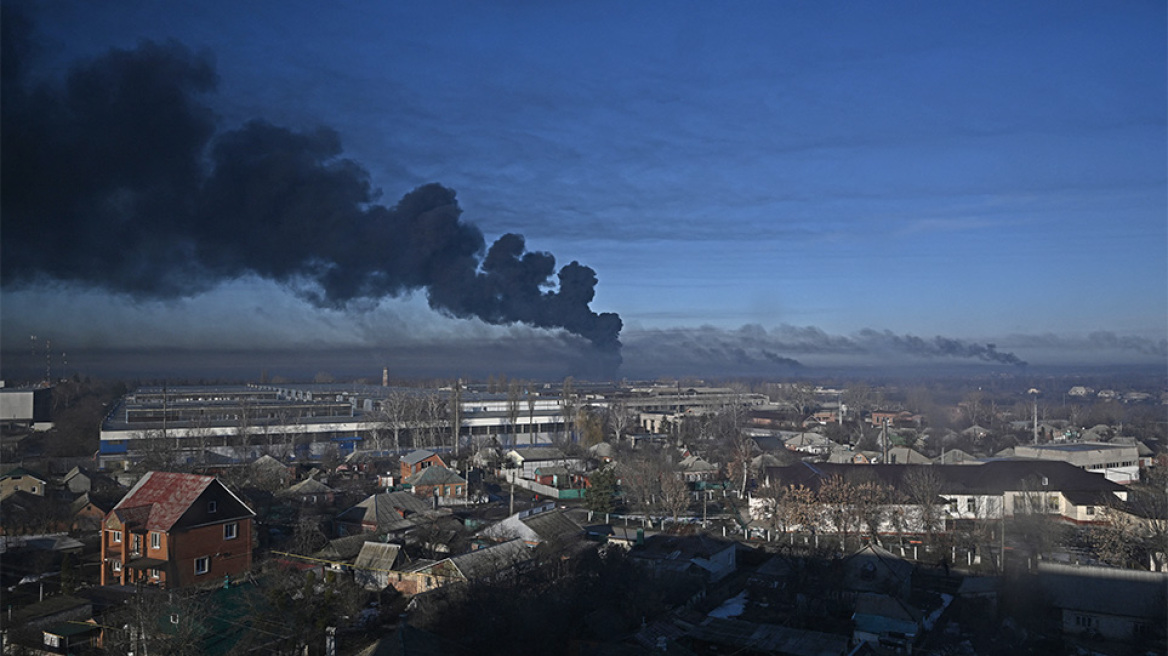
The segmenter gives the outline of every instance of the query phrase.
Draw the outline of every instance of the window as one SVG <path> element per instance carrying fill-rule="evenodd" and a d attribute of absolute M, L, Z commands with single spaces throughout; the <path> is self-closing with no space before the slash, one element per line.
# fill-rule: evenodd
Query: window
<path fill-rule="evenodd" d="M 30 489 L 31 493 L 35 494 L 36 492 L 37 494 L 37 488 L 34 484 Z"/>
<path fill-rule="evenodd" d="M 210 501 L 208 504 L 208 513 L 212 514 L 217 512 L 217 501 Z"/>
<path fill-rule="evenodd" d="M 115 559 L 112 563 L 112 570 L 115 572 L 120 572 L 122 569 L 122 563 Z"/>
<path fill-rule="evenodd" d="M 1095 507 L 1093 506 L 1087 506 L 1085 511 L 1087 516 L 1093 516 L 1095 513 Z"/>
<path fill-rule="evenodd" d="M 209 570 L 209 557 L 206 556 L 195 559 L 194 564 L 195 575 L 206 574 Z"/>
<path fill-rule="evenodd" d="M 238 537 L 238 524 L 234 522 L 224 525 L 224 540 L 232 540 Z"/>
<path fill-rule="evenodd" d="M 122 539 L 122 535 L 121 531 L 111 531 L 111 542 L 116 543 L 121 543 Z"/>
<path fill-rule="evenodd" d="M 57 648 L 60 647 L 60 637 L 54 634 L 46 633 L 44 635 L 44 644 L 49 647 Z"/>
<path fill-rule="evenodd" d="M 150 569 L 149 574 L 152 579 L 159 579 L 160 577 L 160 570 L 156 569 Z"/>
<path fill-rule="evenodd" d="M 150 534 L 151 540 L 151 548 L 156 550 L 161 548 L 161 534 L 157 532 L 153 532 Z"/>
<path fill-rule="evenodd" d="M 135 533 L 132 538 L 132 550 L 136 552 L 141 549 L 141 536 Z"/>
<path fill-rule="evenodd" d="M 976 513 L 976 499 L 972 497 L 967 500 L 967 509 L 966 507 L 968 513 Z"/>

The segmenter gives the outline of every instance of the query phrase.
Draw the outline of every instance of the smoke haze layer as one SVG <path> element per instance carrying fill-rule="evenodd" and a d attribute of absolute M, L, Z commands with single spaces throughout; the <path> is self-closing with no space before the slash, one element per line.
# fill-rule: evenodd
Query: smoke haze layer
<path fill-rule="evenodd" d="M 415 290 L 424 290 L 431 308 L 455 317 L 564 330 L 586 338 L 610 365 L 619 365 L 621 317 L 590 310 L 597 278 L 593 270 L 574 261 L 558 269 L 551 253 L 527 251 L 524 236 L 506 233 L 488 248 L 481 229 L 462 220 L 455 192 L 439 184 L 421 185 L 390 206 L 380 204 L 366 169 L 344 157 L 338 133 L 326 127 L 300 132 L 255 119 L 234 130 L 220 131 L 217 119 L 201 98 L 215 91 L 218 77 L 210 56 L 174 42 L 144 42 L 132 50 L 117 50 L 72 66 L 62 84 L 32 83 L 29 73 L 31 24 L 6 6 L 3 24 L 2 210 L 4 221 L 1 276 L 5 287 L 54 282 L 107 290 L 147 301 L 182 298 L 205 292 L 227 281 L 253 275 L 279 282 L 318 307 L 357 309 Z"/>

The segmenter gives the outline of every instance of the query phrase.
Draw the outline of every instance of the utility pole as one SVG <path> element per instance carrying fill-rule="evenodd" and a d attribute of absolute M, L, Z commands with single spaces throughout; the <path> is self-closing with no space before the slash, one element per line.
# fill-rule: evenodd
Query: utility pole
<path fill-rule="evenodd" d="M 1028 394 L 1032 395 L 1033 401 L 1033 442 L 1036 446 L 1038 443 L 1038 423 L 1037 400 L 1040 391 L 1035 388 L 1031 388 L 1028 392 Z"/>
<path fill-rule="evenodd" d="M 882 454 L 882 461 L 884 464 L 888 464 L 888 419 L 884 418 L 882 422 L 882 432 L 881 436 Z"/>

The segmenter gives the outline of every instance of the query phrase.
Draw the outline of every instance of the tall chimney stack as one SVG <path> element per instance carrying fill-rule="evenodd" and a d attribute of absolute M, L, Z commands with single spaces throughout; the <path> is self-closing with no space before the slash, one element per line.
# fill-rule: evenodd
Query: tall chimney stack
<path fill-rule="evenodd" d="M 383 366 L 382 383 L 382 387 L 388 387 L 388 381 L 389 383 L 388 374 L 388 368 Z"/>

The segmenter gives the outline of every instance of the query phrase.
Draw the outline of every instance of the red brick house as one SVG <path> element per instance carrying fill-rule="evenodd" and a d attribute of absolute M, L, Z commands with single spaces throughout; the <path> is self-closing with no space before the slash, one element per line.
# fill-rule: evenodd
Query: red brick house
<path fill-rule="evenodd" d="M 427 468 L 434 466 L 446 467 L 445 463 L 436 453 L 426 450 L 417 450 L 402 457 L 400 461 L 400 475 L 403 480 L 422 471 Z"/>
<path fill-rule="evenodd" d="M 102 524 L 101 556 L 102 560 L 101 583 L 128 585 L 139 582 L 162 587 L 182 587 L 222 581 L 223 577 L 241 574 L 251 568 L 254 512 L 219 480 L 211 476 L 154 471 L 146 474 L 106 516 Z"/>

